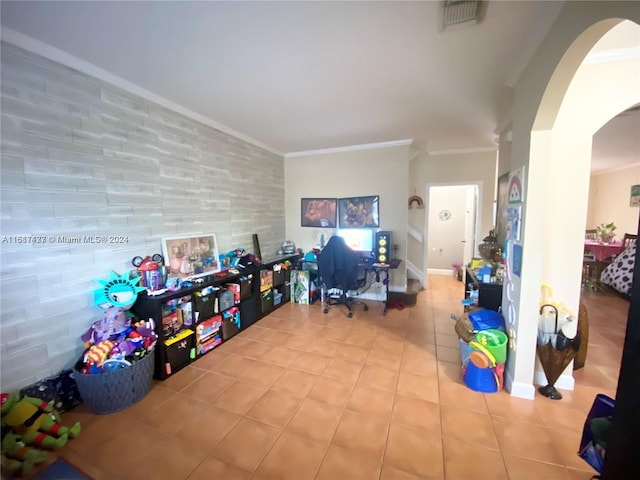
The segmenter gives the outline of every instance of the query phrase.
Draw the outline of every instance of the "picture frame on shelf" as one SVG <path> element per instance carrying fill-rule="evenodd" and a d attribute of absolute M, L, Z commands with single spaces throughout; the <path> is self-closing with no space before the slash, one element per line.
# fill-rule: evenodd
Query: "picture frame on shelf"
<path fill-rule="evenodd" d="M 337 198 L 301 198 L 301 227 L 308 227 L 335 228 L 337 219 Z"/>
<path fill-rule="evenodd" d="M 379 195 L 372 196 L 352 197 L 338 199 L 339 224 L 339 228 L 378 228 L 380 225 L 379 212 Z"/>
<path fill-rule="evenodd" d="M 185 235 L 166 237 L 162 238 L 162 249 L 165 263 L 169 270 L 169 275 L 173 276 L 177 276 L 184 280 L 204 276 L 218 272 L 221 270 L 218 247 L 215 234 L 210 233 L 208 234 L 201 234 Z"/>

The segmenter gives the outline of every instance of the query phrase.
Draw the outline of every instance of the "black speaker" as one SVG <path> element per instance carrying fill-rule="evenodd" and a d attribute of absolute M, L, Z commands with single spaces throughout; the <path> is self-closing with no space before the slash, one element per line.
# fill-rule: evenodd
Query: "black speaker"
<path fill-rule="evenodd" d="M 390 263 L 391 255 L 391 232 L 387 231 L 380 231 L 375 233 L 374 253 L 375 263 Z"/>

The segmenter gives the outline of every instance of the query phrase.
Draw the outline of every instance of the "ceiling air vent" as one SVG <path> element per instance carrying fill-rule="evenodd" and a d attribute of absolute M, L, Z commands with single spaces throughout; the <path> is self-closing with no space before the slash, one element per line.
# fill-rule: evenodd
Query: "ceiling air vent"
<path fill-rule="evenodd" d="M 486 9 L 486 2 L 475 0 L 445 0 L 443 3 L 443 29 L 469 23 L 479 23 L 484 16 L 484 12 Z"/>

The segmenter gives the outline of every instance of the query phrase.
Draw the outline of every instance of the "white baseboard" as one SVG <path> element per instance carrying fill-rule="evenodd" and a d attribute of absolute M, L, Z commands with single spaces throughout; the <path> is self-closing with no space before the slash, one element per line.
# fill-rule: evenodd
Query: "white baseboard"
<path fill-rule="evenodd" d="M 528 384 L 521 382 L 514 382 L 512 375 L 510 371 L 505 370 L 504 377 L 505 389 L 509 392 L 511 396 L 527 399 L 534 399 L 535 395 L 535 388 L 532 384 Z"/>
<path fill-rule="evenodd" d="M 427 270 L 428 274 L 437 275 L 444 275 L 453 276 L 453 272 L 452 269 L 436 269 L 430 268 Z"/>

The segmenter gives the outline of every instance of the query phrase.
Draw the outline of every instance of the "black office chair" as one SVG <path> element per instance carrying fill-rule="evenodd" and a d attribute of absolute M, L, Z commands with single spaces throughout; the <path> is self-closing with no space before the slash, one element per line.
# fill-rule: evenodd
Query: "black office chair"
<path fill-rule="evenodd" d="M 317 261 L 319 278 L 322 286 L 326 291 L 324 298 L 323 310 L 326 315 L 330 307 L 343 304 L 347 307 L 349 319 L 353 316 L 352 305 L 362 305 L 365 311 L 369 310 L 367 304 L 348 295 L 348 292 L 362 287 L 366 282 L 366 275 L 358 276 L 358 256 L 351 250 L 342 237 L 338 236 L 332 236 L 318 257 Z"/>

